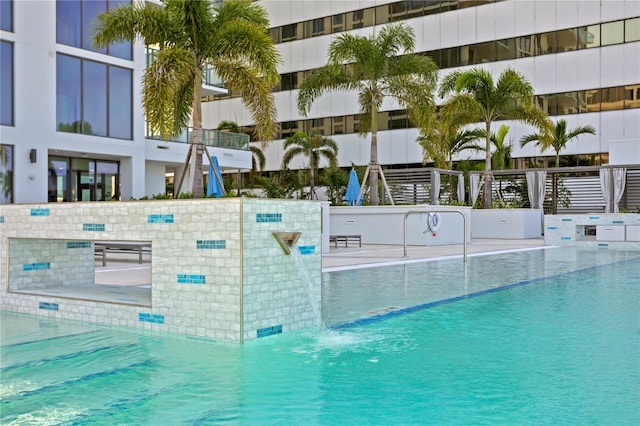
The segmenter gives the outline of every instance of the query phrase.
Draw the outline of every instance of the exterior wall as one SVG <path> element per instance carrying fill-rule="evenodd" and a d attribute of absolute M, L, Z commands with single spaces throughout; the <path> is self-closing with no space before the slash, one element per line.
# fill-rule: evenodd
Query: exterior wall
<path fill-rule="evenodd" d="M 406 241 L 408 245 L 418 245 L 431 246 L 455 244 L 462 244 L 463 240 L 462 232 L 463 226 L 463 218 L 459 213 L 451 212 L 445 212 L 445 210 L 459 210 L 463 212 L 467 222 L 466 237 L 469 244 L 471 240 L 471 220 L 472 216 L 470 207 L 457 207 L 426 205 L 417 205 L 413 206 L 389 206 L 371 207 L 367 206 L 345 207 L 330 207 L 330 235 L 361 235 L 362 243 L 373 244 L 404 244 L 404 215 L 409 211 L 431 211 L 440 212 L 440 226 L 436 233 L 428 232 L 427 214 L 418 213 L 408 215 L 406 222 Z M 385 223 L 381 228 L 380 223 Z"/>
<path fill-rule="evenodd" d="M 248 340 L 269 332 L 288 331 L 320 326 L 321 274 L 321 204 L 297 201 L 281 201 L 276 204 L 265 199 L 244 199 L 242 211 L 243 221 L 242 236 L 243 246 L 242 267 L 244 339 Z M 301 232 L 296 248 L 292 249 L 290 255 L 285 255 L 272 233 L 273 232 Z"/>
<path fill-rule="evenodd" d="M 640 1 L 626 0 L 610 2 L 551 0 L 506 0 L 489 4 L 404 20 L 416 33 L 416 52 L 428 51 L 507 38 L 640 16 Z M 640 41 L 623 44 L 481 64 L 496 77 L 508 66 L 519 70 L 532 84 L 537 95 L 640 83 L 640 70 L 637 59 L 640 55 Z M 640 108 L 626 110 L 573 114 L 553 117 L 566 119 L 569 128 L 590 123 L 596 128 L 596 136 L 584 135 L 568 144 L 562 155 L 608 153 L 610 141 L 623 139 L 640 146 Z M 275 27 L 345 12 L 393 3 L 393 0 L 347 2 L 320 0 L 265 0 L 260 2 L 268 10 L 271 26 Z M 297 90 L 275 92 L 279 122 L 354 114 L 359 113 L 356 94 L 343 92 L 326 92 L 314 102 L 307 117 L 302 117 L 298 112 L 296 101 Z M 283 59 L 279 72 L 283 74 L 321 67 L 327 63 L 326 52 L 335 33 L 277 44 Z M 398 129 L 378 132 L 378 161 L 384 165 L 419 164 L 423 158 L 422 148 L 416 143 L 417 129 Z M 366 165 L 370 158 L 370 139 L 356 134 L 328 135 L 339 144 L 339 166 Z M 238 98 L 205 103 L 203 107 L 203 120 L 212 125 L 223 119 L 235 120 L 241 125 L 252 125 L 251 118 Z M 520 149 L 518 142 L 521 136 L 536 131 L 532 127 L 516 122 L 507 121 L 511 129 L 508 137 L 515 142 L 512 157 L 553 156 L 553 151 L 542 152 L 532 143 Z M 265 150 L 266 170 L 279 170 L 284 151 L 281 140 L 276 140 Z M 483 159 L 483 154 L 468 150 L 458 155 L 455 160 L 470 158 Z M 370 35 L 381 26 L 352 30 L 353 34 Z M 290 163 L 292 169 L 305 168 L 303 159 Z M 382 110 L 396 109 L 394 102 L 388 100 L 383 103 Z M 469 67 L 441 69 L 441 77 L 452 71 Z M 503 123 L 495 122 L 492 128 L 497 129 Z"/>
<path fill-rule="evenodd" d="M 640 214 L 627 214 L 600 214 L 578 215 L 545 215 L 545 245 L 576 245 L 583 246 L 636 248 L 640 249 Z M 596 227 L 596 236 L 585 235 L 585 227 Z"/>
<path fill-rule="evenodd" d="M 48 155 L 95 159 L 106 158 L 120 162 L 121 199 L 126 200 L 164 192 L 164 173 L 179 169 L 185 161 L 188 144 L 149 140 L 145 139 L 145 123 L 140 86 L 146 64 L 145 45 L 138 39 L 134 44 L 132 61 L 56 43 L 56 1 L 31 1 L 13 0 L 14 32 L 2 32 L 2 39 L 13 43 L 14 59 L 14 126 L 1 126 L 1 143 L 14 146 L 14 180 L 13 189 L 14 203 L 39 203 L 47 201 L 48 179 Z M 118 66 L 132 70 L 133 135 L 131 140 L 102 137 L 56 131 L 56 57 L 58 53 Z M 209 148 L 210 154 L 217 155 L 221 169 L 251 169 L 251 152 L 221 148 Z M 158 168 L 152 165 L 147 171 L 145 160 L 163 163 L 162 175 L 158 176 Z M 30 162 L 29 153 L 31 149 L 37 150 L 37 160 L 34 164 Z M 212 126 L 216 127 L 220 120 L 213 120 Z M 146 178 L 147 174 L 152 176 L 151 182 Z"/>
<path fill-rule="evenodd" d="M 79 286 L 88 285 L 95 281 L 94 256 L 94 250 L 93 243 L 89 241 L 72 241 L 29 239 L 9 239 L 9 278 L 8 287 L 13 290 L 45 289 L 48 285 L 69 286 Z"/>
<path fill-rule="evenodd" d="M 321 259 L 320 232 L 321 204 L 317 202 L 260 200 L 237 198 L 211 200 L 152 201 L 4 206 L 0 209 L 0 275 L 3 281 L 0 291 L 0 308 L 11 311 L 183 334 L 238 342 L 277 333 L 320 325 L 314 314 L 314 306 L 319 307 Z M 87 258 L 75 259 L 75 267 L 57 268 L 58 256 L 53 250 L 71 253 L 66 247 L 67 241 L 106 241 L 150 241 L 152 245 L 152 269 L 151 306 L 137 306 L 68 299 L 59 297 L 9 292 L 9 282 L 20 278 L 20 286 L 34 285 L 35 280 L 22 279 L 28 273 L 49 284 L 70 279 L 87 265 Z M 301 231 L 302 236 L 298 243 L 298 251 L 287 257 L 271 234 L 274 230 Z M 27 254 L 30 242 L 40 244 L 47 239 L 39 252 Z M 25 264 L 36 264 L 35 270 L 21 271 Z M 85 275 L 87 281 L 78 284 L 93 285 L 93 278 Z M 261 221 L 265 217 L 278 217 L 279 221 Z M 8 241 L 24 243 L 10 245 Z"/>

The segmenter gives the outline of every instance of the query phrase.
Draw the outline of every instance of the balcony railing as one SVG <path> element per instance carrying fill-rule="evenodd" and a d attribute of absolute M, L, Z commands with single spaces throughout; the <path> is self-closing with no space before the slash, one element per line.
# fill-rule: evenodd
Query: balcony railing
<path fill-rule="evenodd" d="M 203 73 L 202 82 L 203 85 L 212 86 L 223 88 L 224 87 L 223 80 L 215 72 L 213 68 L 209 67 L 204 69 Z M 149 67 L 153 61 L 156 53 L 160 50 L 147 46 L 146 49 L 146 66 Z"/>
<path fill-rule="evenodd" d="M 243 150 L 249 150 L 249 135 L 241 133 L 234 133 L 211 129 L 202 129 L 203 135 L 203 141 L 206 146 Z M 191 143 L 192 132 L 192 128 L 188 128 L 179 135 L 169 139 L 169 142 L 184 143 Z M 159 134 L 152 132 L 148 127 L 146 133 L 146 139 L 162 140 Z"/>

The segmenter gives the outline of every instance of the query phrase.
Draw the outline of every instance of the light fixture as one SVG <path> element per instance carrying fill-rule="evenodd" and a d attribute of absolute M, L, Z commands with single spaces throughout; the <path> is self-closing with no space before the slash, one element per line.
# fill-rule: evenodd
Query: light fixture
<path fill-rule="evenodd" d="M 37 150 L 35 149 L 31 149 L 29 153 L 29 158 L 31 163 L 36 163 L 37 161 Z"/>

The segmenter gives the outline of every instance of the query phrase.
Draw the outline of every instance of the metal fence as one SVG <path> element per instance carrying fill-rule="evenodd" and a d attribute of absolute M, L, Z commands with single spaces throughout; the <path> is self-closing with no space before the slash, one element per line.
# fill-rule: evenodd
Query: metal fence
<path fill-rule="evenodd" d="M 640 165 L 612 166 L 594 166 L 516 170 L 493 170 L 492 197 L 496 207 L 530 207 L 527 191 L 526 171 L 546 171 L 544 211 L 548 213 L 566 214 L 571 213 L 593 213 L 605 211 L 605 201 L 600 182 L 600 170 L 621 167 L 625 168 L 625 188 L 618 206 L 621 211 L 636 212 L 640 205 Z M 433 204 L 433 192 L 434 172 L 440 173 L 440 189 L 437 204 L 461 204 L 456 192 L 457 176 L 462 172 L 430 168 L 384 170 L 395 204 Z M 469 175 L 465 179 L 466 190 L 465 205 L 469 205 Z M 481 204 L 481 197 L 477 197 L 476 208 Z M 481 170 L 468 173 L 482 175 Z M 382 202 L 390 202 L 383 197 Z"/>

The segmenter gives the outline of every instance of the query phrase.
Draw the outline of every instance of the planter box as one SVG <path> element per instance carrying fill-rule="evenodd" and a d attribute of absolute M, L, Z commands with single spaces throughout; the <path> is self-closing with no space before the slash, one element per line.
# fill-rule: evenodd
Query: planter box
<path fill-rule="evenodd" d="M 536 209 L 472 209 L 471 214 L 473 226 L 471 232 L 472 238 L 522 239 L 535 238 L 540 238 L 542 234 L 542 225 L 543 215 L 542 210 Z"/>

